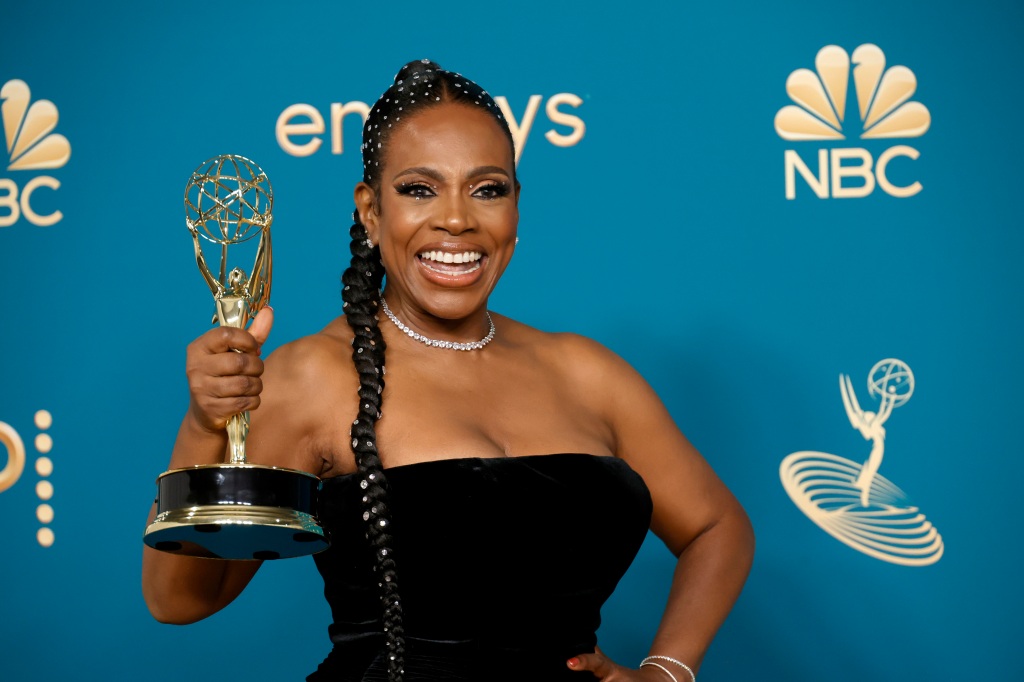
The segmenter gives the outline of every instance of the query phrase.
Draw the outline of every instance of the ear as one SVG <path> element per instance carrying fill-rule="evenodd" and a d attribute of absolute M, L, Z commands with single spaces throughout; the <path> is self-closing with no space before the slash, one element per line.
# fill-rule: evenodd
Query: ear
<path fill-rule="evenodd" d="M 367 231 L 368 236 L 373 243 L 378 243 L 377 235 L 379 227 L 378 223 L 377 196 L 372 187 L 365 182 L 359 182 L 356 186 L 354 192 L 354 197 L 356 208 L 358 212 L 360 220 L 365 227 Z"/>

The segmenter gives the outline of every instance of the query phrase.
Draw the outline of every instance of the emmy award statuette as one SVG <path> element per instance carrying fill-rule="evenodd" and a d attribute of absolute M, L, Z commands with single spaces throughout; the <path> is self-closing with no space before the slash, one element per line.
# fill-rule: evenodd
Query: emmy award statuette
<path fill-rule="evenodd" d="M 157 516 L 145 532 L 144 543 L 156 549 L 182 555 L 226 559 L 277 559 L 313 554 L 327 548 L 328 543 L 314 513 L 320 480 L 311 474 L 291 469 L 247 464 L 245 448 L 250 418 L 248 412 L 232 416 L 227 425 L 229 444 L 227 464 L 197 466 L 164 472 L 157 479 Z M 271 257 L 272 188 L 264 172 L 252 161 L 237 155 L 220 155 L 205 162 L 192 173 L 185 190 L 186 223 L 192 235 L 198 267 L 214 296 L 216 323 L 242 329 L 270 299 Z M 237 263 L 239 246 L 258 236 L 253 264 L 249 273 L 237 266 L 229 267 L 229 248 Z M 209 269 L 203 246 L 212 244 L 220 259 L 216 275 Z"/>

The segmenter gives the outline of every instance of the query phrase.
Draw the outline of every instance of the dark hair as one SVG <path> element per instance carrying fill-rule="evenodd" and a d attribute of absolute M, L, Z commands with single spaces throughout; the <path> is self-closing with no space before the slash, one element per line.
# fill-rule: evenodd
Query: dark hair
<path fill-rule="evenodd" d="M 446 71 L 430 60 L 424 59 L 408 63 L 399 71 L 392 86 L 382 94 L 369 113 L 363 129 L 363 180 L 376 191 L 380 191 L 380 170 L 384 165 L 384 157 L 390 136 L 401 120 L 423 110 L 446 103 L 460 103 L 472 107 L 479 107 L 494 117 L 513 148 L 515 144 L 510 129 L 499 107 L 490 95 L 477 84 L 457 73 Z"/>
<path fill-rule="evenodd" d="M 388 488 L 377 446 L 375 423 L 380 418 L 385 379 L 385 344 L 377 320 L 384 272 L 378 247 L 369 244 L 367 232 L 356 210 L 350 232 L 352 261 L 342 277 L 344 309 L 347 321 L 354 333 L 352 357 L 359 376 L 359 411 L 351 427 L 352 443 L 359 474 L 367 538 L 374 549 L 383 609 L 382 621 L 386 637 L 389 681 L 402 682 L 405 644 L 390 511 L 387 503 Z M 445 71 L 428 59 L 407 63 L 398 73 L 394 83 L 373 106 L 364 125 L 362 152 L 364 164 L 364 181 L 380 193 L 380 170 L 383 166 L 390 136 L 402 120 L 430 107 L 452 102 L 480 108 L 494 117 L 514 148 L 513 138 L 506 121 L 494 100 L 475 83 L 456 73 Z"/>

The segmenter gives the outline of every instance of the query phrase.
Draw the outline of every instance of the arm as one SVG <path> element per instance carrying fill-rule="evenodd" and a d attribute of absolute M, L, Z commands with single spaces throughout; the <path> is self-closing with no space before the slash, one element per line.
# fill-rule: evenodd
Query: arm
<path fill-rule="evenodd" d="M 738 597 L 752 562 L 754 541 L 751 525 L 742 507 L 678 428 L 654 391 L 628 364 L 596 344 L 590 344 L 589 353 L 590 395 L 604 396 L 601 408 L 614 433 L 616 453 L 645 479 L 654 502 L 652 529 L 678 558 L 667 606 L 650 653 L 675 658 L 697 670 L 713 638 Z M 648 679 L 612 663 L 600 653 L 578 657 L 581 665 L 569 667 L 593 670 L 604 680 Z M 650 679 L 669 679 L 663 672 L 645 666 L 644 673 L 650 672 Z M 681 668 L 665 663 L 681 681 L 689 678 Z"/>
<path fill-rule="evenodd" d="M 260 404 L 263 368 L 258 352 L 272 327 L 273 313 L 268 309 L 259 315 L 249 331 L 224 327 L 211 330 L 192 343 L 188 348 L 187 372 L 190 388 L 190 405 L 178 433 L 170 463 L 170 469 L 224 462 L 227 445 L 226 422 L 229 417 L 245 410 L 255 410 Z M 143 555 L 142 580 L 143 595 L 152 615 L 161 622 L 183 624 L 200 620 L 223 608 L 239 594 L 258 569 L 260 562 L 211 560 L 172 555 L 145 546 Z M 156 512 L 154 503 L 149 516 L 150 523 Z"/>

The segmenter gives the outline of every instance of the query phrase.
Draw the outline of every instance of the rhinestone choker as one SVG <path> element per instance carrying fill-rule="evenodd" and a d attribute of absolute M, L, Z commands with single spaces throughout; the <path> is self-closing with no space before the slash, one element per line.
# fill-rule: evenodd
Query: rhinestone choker
<path fill-rule="evenodd" d="M 494 339 L 496 329 L 489 312 L 485 312 L 489 325 L 489 331 L 485 337 L 478 341 L 464 343 L 431 339 L 416 332 L 400 321 L 393 313 L 388 306 L 385 299 L 381 296 L 381 306 L 385 314 L 397 328 L 415 340 L 432 347 L 464 351 L 480 350 Z"/>

